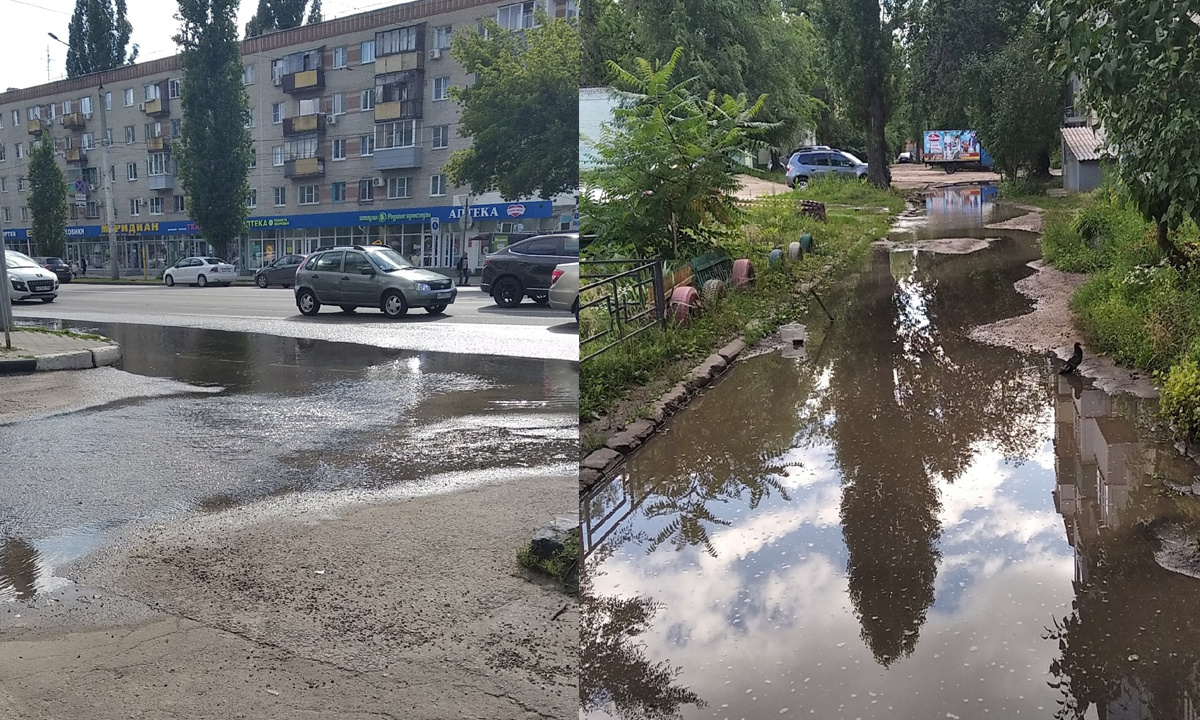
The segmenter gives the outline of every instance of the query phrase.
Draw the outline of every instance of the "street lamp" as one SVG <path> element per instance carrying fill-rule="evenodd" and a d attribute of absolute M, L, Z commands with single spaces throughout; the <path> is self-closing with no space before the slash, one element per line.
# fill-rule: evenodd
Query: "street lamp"
<path fill-rule="evenodd" d="M 101 137 L 100 141 L 102 152 L 101 182 L 104 192 L 106 211 L 107 230 L 110 253 L 110 278 L 117 281 L 120 276 L 118 261 L 119 254 L 115 226 L 115 209 L 112 191 L 112 183 L 110 153 L 108 137 L 107 106 L 104 99 L 104 91 L 102 71 L 98 71 L 98 100 L 101 119 Z M 55 34 L 47 32 L 50 38 L 70 49 L 70 45 L 59 39 Z"/>

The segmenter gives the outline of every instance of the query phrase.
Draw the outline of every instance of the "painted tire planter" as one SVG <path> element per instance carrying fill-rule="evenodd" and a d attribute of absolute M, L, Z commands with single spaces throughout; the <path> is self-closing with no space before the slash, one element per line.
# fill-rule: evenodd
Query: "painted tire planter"
<path fill-rule="evenodd" d="M 680 325 L 686 325 L 694 311 L 700 302 L 700 295 L 696 289 L 690 286 L 681 286 L 674 289 L 667 310 L 667 315 Z"/>
<path fill-rule="evenodd" d="M 768 259 L 770 268 L 782 263 L 783 257 L 782 250 L 777 248 L 770 251 Z"/>
<path fill-rule="evenodd" d="M 705 302 L 713 302 L 723 295 L 725 290 L 725 284 L 721 279 L 714 278 L 705 282 L 701 290 L 701 296 Z"/>
<path fill-rule="evenodd" d="M 731 280 L 733 287 L 738 290 L 745 290 L 755 281 L 755 272 L 752 262 L 748 259 L 738 259 L 733 263 Z"/>
<path fill-rule="evenodd" d="M 791 242 L 788 248 L 788 258 L 790 262 L 796 262 L 801 259 L 803 252 L 800 242 Z"/>
<path fill-rule="evenodd" d="M 803 233 L 800 238 L 800 245 L 803 252 L 808 253 L 812 253 L 813 243 L 812 235 L 808 233 Z"/>

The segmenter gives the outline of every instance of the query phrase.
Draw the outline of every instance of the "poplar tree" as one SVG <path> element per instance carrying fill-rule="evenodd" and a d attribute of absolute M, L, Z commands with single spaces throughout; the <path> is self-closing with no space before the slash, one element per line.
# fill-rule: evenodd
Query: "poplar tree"
<path fill-rule="evenodd" d="M 47 132 L 43 131 L 31 154 L 28 175 L 30 190 L 28 205 L 32 216 L 32 227 L 37 255 L 62 257 L 65 253 L 67 214 L 67 186 L 62 169 L 56 164 L 54 142 Z"/>
<path fill-rule="evenodd" d="M 137 44 L 128 51 L 132 28 L 126 14 L 126 0 L 103 0 L 76 0 L 76 6 L 69 25 L 68 50 L 66 64 L 67 76 L 71 78 L 134 63 L 138 54 Z"/>

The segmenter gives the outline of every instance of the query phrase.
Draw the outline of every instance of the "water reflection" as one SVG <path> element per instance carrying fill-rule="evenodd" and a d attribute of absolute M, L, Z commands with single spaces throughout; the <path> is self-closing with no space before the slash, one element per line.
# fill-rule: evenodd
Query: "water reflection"
<path fill-rule="evenodd" d="M 38 555 L 37 550 L 28 542 L 12 537 L 0 537 L 0 602 L 8 600 L 29 600 L 37 593 L 37 571 Z"/>
<path fill-rule="evenodd" d="M 584 718 L 655 716 L 647 708 L 672 708 L 664 717 L 766 717 L 794 711 L 823 718 L 1049 716 L 1062 698 L 1062 677 L 1080 675 L 1043 635 L 1054 617 L 1068 616 L 1055 639 L 1074 638 L 1072 557 L 1052 495 L 1056 469 L 1054 371 L 1047 359 L 980 345 L 967 339 L 968 328 L 1030 309 L 1012 287 L 1038 252 L 1030 237 L 1014 235 L 966 257 L 878 252 L 854 282 L 826 300 L 838 319 L 815 359 L 797 361 L 770 354 L 742 364 L 633 457 L 620 481 L 599 490 L 584 503 L 585 551 L 582 700 Z M 1140 469 L 1146 456 L 1124 454 L 1118 464 Z M 1104 687 L 1146 687 L 1142 676 Z M 1107 512 L 1123 519 L 1130 511 L 1118 502 Z M 606 665 L 587 659 L 592 650 L 606 658 Z"/>

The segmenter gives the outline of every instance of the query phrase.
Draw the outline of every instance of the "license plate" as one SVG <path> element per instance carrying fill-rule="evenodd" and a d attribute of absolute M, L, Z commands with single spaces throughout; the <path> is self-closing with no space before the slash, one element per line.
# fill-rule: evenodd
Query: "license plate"
<path fill-rule="evenodd" d="M 436 299 L 448 299 L 452 296 L 450 292 L 444 292 L 436 294 Z"/>

